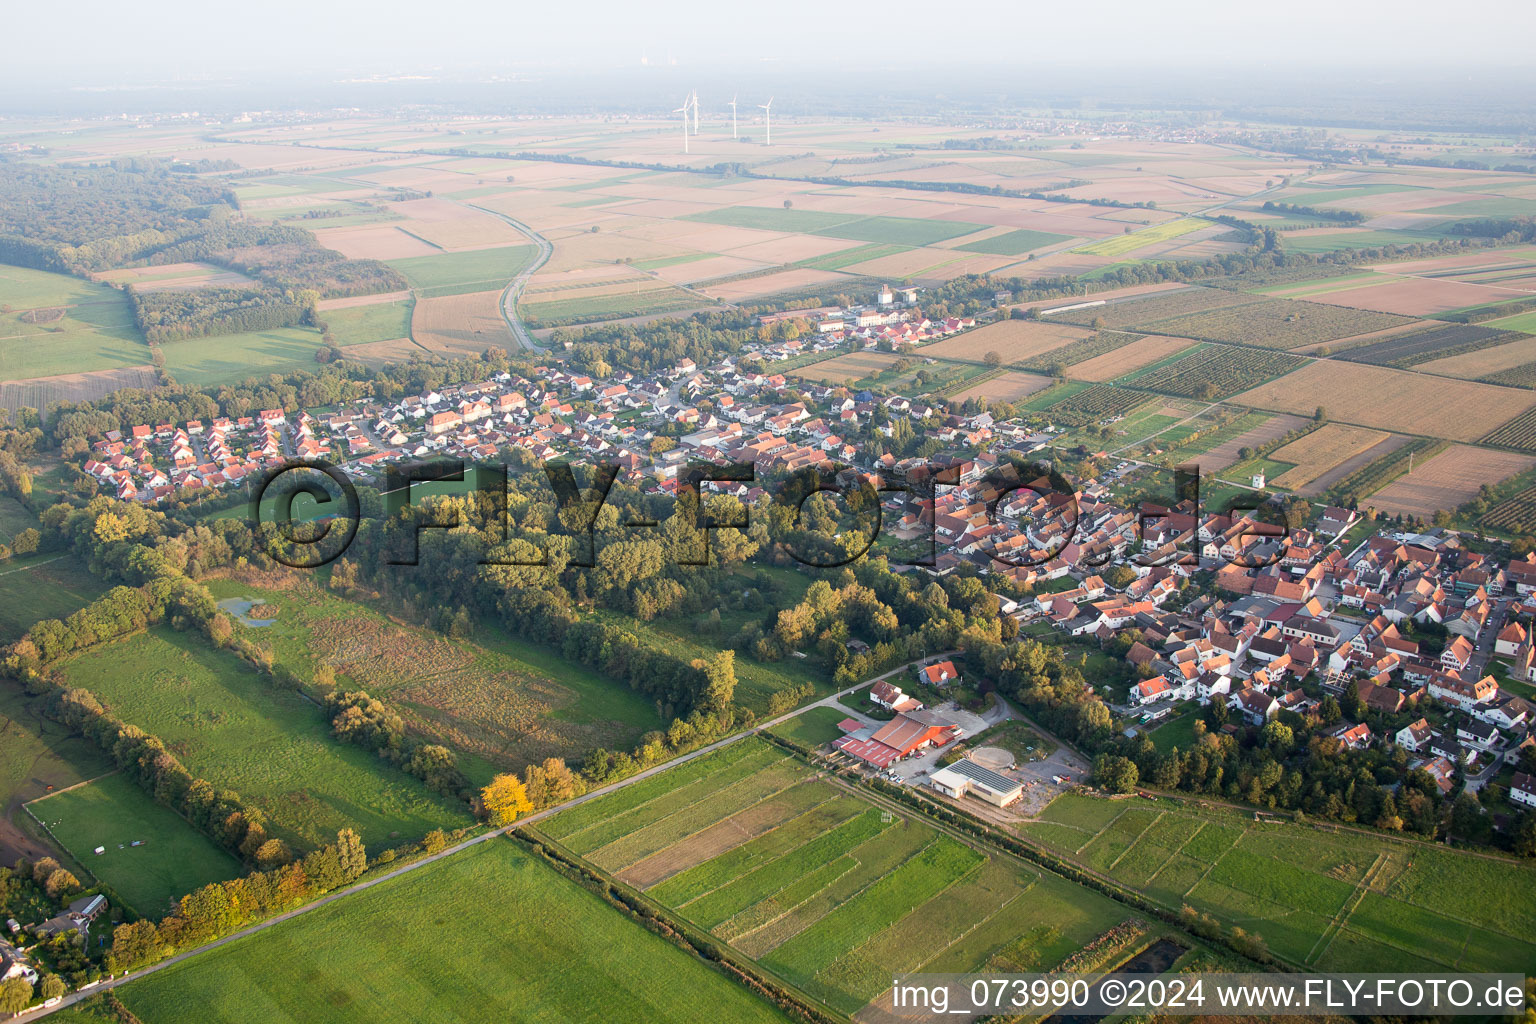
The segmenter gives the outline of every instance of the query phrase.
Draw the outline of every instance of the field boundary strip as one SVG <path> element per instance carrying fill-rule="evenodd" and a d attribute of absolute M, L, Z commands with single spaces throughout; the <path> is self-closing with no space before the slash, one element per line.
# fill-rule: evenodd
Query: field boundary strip
<path fill-rule="evenodd" d="M 858 816 L 855 815 L 833 824 L 810 836 L 803 842 L 733 878 L 728 879 L 682 902 L 678 903 L 676 909 L 680 911 L 699 900 L 716 892 L 720 889 L 777 861 L 789 853 L 822 838 Z M 780 823 L 773 828 L 753 838 L 761 838 L 788 826 L 843 796 L 834 789 L 834 796 L 792 818 Z M 660 881 L 650 888 L 658 887 L 683 872 L 679 871 L 674 875 Z M 697 865 L 693 865 L 683 871 L 707 863 L 714 858 L 709 858 Z"/>
<path fill-rule="evenodd" d="M 1112 872 L 1120 862 L 1167 814 L 1167 810 L 1160 810 L 1156 817 L 1143 829 L 1135 837 L 1127 846 L 1106 868 L 1106 872 Z"/>
<path fill-rule="evenodd" d="M 1036 875 L 1029 882 L 991 912 L 979 918 L 969 927 L 955 936 L 953 940 L 916 966 L 910 973 L 922 973 L 932 964 L 979 929 L 985 926 L 1007 911 L 1010 907 L 1039 884 L 1041 876 Z"/>
<path fill-rule="evenodd" d="M 1389 851 L 1379 851 L 1371 865 L 1362 875 L 1350 897 L 1335 914 L 1314 945 L 1303 960 L 1304 964 L 1313 965 L 1326 953 L 1339 933 L 1343 931 L 1349 918 L 1362 901 L 1367 893 L 1371 891 L 1370 882 L 1386 860 L 1390 859 Z"/>
<path fill-rule="evenodd" d="M 1201 818 L 1196 829 L 1190 834 L 1174 853 L 1172 857 L 1167 858 L 1147 879 L 1143 885 L 1144 889 L 1150 888 L 1152 883 L 1172 861 L 1175 857 L 1183 855 L 1183 851 L 1205 827 L 1208 822 Z"/>

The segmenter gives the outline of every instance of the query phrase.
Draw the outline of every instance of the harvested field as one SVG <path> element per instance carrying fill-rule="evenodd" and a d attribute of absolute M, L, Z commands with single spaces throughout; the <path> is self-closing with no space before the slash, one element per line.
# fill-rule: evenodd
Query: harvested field
<path fill-rule="evenodd" d="M 1360 335 L 1412 322 L 1406 317 L 1290 299 L 1267 299 L 1261 301 L 1136 324 L 1137 328 L 1202 339 L 1276 349 L 1288 349 Z"/>
<path fill-rule="evenodd" d="M 319 229 L 314 232 L 322 245 L 341 253 L 349 258 L 389 260 L 430 256 L 440 251 L 436 247 L 391 224 L 376 224 L 366 226 Z"/>
<path fill-rule="evenodd" d="M 762 296 L 824 287 L 828 296 L 846 287 L 853 279 L 836 272 L 807 269 L 794 269 L 747 279 L 721 282 L 717 284 L 700 283 L 697 288 L 715 299 L 727 302 L 743 301 Z"/>
<path fill-rule="evenodd" d="M 1292 490 L 1303 487 L 1347 460 L 1367 451 L 1389 436 L 1385 432 L 1335 423 L 1328 423 L 1304 436 L 1275 450 L 1269 457 L 1275 461 L 1292 464 L 1292 468 L 1272 480 L 1273 485 Z"/>
<path fill-rule="evenodd" d="M 918 352 L 925 357 L 982 363 L 988 352 L 998 352 L 1004 365 L 1019 364 L 1091 336 L 1092 331 L 1066 324 L 1021 320 L 1005 320 L 921 347 Z"/>
<path fill-rule="evenodd" d="M 1191 339 L 1159 336 L 1146 336 L 1139 340 L 1069 367 L 1065 373 L 1069 378 L 1097 382 L 1111 380 L 1172 356 L 1197 343 Z"/>
<path fill-rule="evenodd" d="M 1190 460 L 1199 464 L 1203 473 L 1213 473 L 1224 469 L 1240 460 L 1240 453 L 1243 448 L 1255 448 L 1271 442 L 1304 425 L 1307 421 L 1299 417 L 1282 414 L 1269 418 L 1263 423 L 1226 440 L 1204 453 Z"/>
<path fill-rule="evenodd" d="M 889 367 L 899 360 L 900 356 L 875 350 L 867 350 L 859 352 L 846 354 L 806 366 L 794 372 L 794 376 L 826 384 L 840 384 L 847 380 L 857 380 L 877 373 Z"/>
<path fill-rule="evenodd" d="M 1411 474 L 1403 475 L 1370 497 L 1370 504 L 1385 514 L 1406 514 L 1428 519 L 1438 511 L 1452 511 L 1477 495 L 1480 486 L 1497 482 L 1536 466 L 1536 458 L 1456 444 L 1427 461 L 1416 464 Z"/>
<path fill-rule="evenodd" d="M 1051 386 L 1053 382 L 1051 378 L 1021 371 L 1008 371 L 995 378 L 981 382 L 951 396 L 953 401 L 962 402 L 974 398 L 992 402 L 1013 402 Z"/>
<path fill-rule="evenodd" d="M 1527 409 L 1536 401 L 1530 393 L 1509 388 L 1424 375 L 1408 371 L 1322 359 L 1240 396 L 1239 403 L 1265 409 L 1309 415 L 1321 406 L 1337 419 L 1390 431 L 1469 441 L 1476 440 Z"/>
<path fill-rule="evenodd" d="M 109 271 L 91 276 L 94 280 L 133 285 L 136 290 L 143 293 L 168 290 L 182 290 L 205 287 L 250 287 L 258 283 L 240 272 L 202 263 L 190 262 Z"/>
<path fill-rule="evenodd" d="M 1390 280 L 1311 296 L 1313 302 L 1411 316 L 1427 316 L 1473 305 L 1523 297 L 1525 293 L 1512 288 L 1466 283 L 1445 279 L 1410 278 Z"/>
<path fill-rule="evenodd" d="M 377 368 L 396 363 L 409 362 L 413 357 L 426 357 L 434 354 L 406 338 L 347 346 L 344 353 L 346 359 L 361 362 L 369 366 Z"/>
<path fill-rule="evenodd" d="M 332 299 L 322 300 L 317 303 L 317 308 L 322 312 L 326 311 L 402 301 L 408 299 L 412 296 L 408 290 L 392 292 Z"/>
<path fill-rule="evenodd" d="M 414 308 L 411 325 L 411 334 L 416 343 L 430 350 L 459 355 L 476 354 L 488 348 L 516 349 L 517 345 L 502 316 L 499 290 L 467 294 L 420 299 Z"/>
<path fill-rule="evenodd" d="M 1395 453 L 1411 444 L 1428 444 L 1432 442 L 1418 441 L 1402 434 L 1388 434 L 1385 439 L 1340 463 L 1302 487 L 1298 488 L 1298 493 L 1305 497 L 1317 497 L 1366 467 L 1387 459 Z"/>
<path fill-rule="evenodd" d="M 158 384 L 158 376 L 153 366 L 145 365 L 118 369 L 0 382 L 0 407 L 14 411 L 27 406 L 44 412 L 54 402 L 76 402 L 93 400 L 123 388 L 154 389 Z"/>
<path fill-rule="evenodd" d="M 1420 371 L 1467 379 L 1482 379 L 1514 369 L 1536 361 L 1536 337 L 1519 338 L 1516 334 L 1516 339 L 1498 345 L 1418 364 L 1416 368 Z"/>

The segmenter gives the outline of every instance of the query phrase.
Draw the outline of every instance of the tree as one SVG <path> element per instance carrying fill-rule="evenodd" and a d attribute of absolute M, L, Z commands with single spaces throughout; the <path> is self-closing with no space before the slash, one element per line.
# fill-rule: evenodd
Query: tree
<path fill-rule="evenodd" d="M 524 783 L 510 772 L 496 775 L 489 784 L 482 789 L 480 798 L 489 823 L 495 827 L 504 827 L 511 824 L 520 817 L 531 812 L 533 808 Z"/>
<path fill-rule="evenodd" d="M 1139 771 L 1135 762 L 1123 756 L 1107 754 L 1101 754 L 1095 760 L 1093 770 L 1094 780 L 1103 788 L 1114 793 L 1129 793 L 1135 789 L 1139 780 Z"/>
<path fill-rule="evenodd" d="M 55 974 L 49 973 L 41 979 L 40 994 L 45 1002 L 62 997 L 67 990 L 67 985 L 64 979 Z"/>
<path fill-rule="evenodd" d="M 18 1014 L 32 1002 L 33 986 L 23 978 L 17 977 L 0 983 L 0 1014 Z"/>
<path fill-rule="evenodd" d="M 551 807 L 567 801 L 580 794 L 583 788 L 580 778 L 565 763 L 563 759 L 550 757 L 539 765 L 529 765 L 525 771 L 526 787 L 530 802 L 537 808 Z"/>
<path fill-rule="evenodd" d="M 984 361 L 987 366 L 991 368 L 996 368 L 1001 366 L 1003 361 L 1002 355 L 996 351 L 987 351 L 984 356 Z"/>
<path fill-rule="evenodd" d="M 266 840 L 257 850 L 254 859 L 259 870 L 267 871 L 283 866 L 291 862 L 293 858 L 291 851 L 283 840 L 276 838 Z"/>
<path fill-rule="evenodd" d="M 368 865 L 366 849 L 357 833 L 348 827 L 338 832 L 336 850 L 342 872 L 347 882 L 354 881 L 366 872 Z"/>
<path fill-rule="evenodd" d="M 80 890 L 81 885 L 76 876 L 66 869 L 61 868 L 49 874 L 45 884 L 45 888 L 50 898 L 56 901 L 69 896 Z"/>
<path fill-rule="evenodd" d="M 786 199 L 783 202 L 783 208 L 787 210 L 792 208 L 793 204 L 792 200 Z"/>

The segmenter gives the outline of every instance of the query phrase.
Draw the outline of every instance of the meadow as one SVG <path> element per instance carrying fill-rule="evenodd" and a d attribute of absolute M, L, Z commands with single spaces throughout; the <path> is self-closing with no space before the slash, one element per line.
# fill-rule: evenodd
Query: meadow
<path fill-rule="evenodd" d="M 310 328 L 290 327 L 211 337 L 180 340 L 166 343 L 162 348 L 166 358 L 166 367 L 179 384 L 187 388 L 200 388 L 223 383 L 232 384 L 253 376 L 319 368 L 315 355 L 324 347 L 319 332 Z"/>
<path fill-rule="evenodd" d="M 135 324 L 125 294 L 109 286 L 63 275 L 0 264 L 0 382 L 139 366 L 149 362 L 150 352 Z"/>
<path fill-rule="evenodd" d="M 1165 241 L 1211 226 L 1211 222 L 1195 218 L 1182 218 L 1102 239 L 1077 248 L 1077 252 L 1106 257 L 1117 258 L 1152 244 Z"/>
<path fill-rule="evenodd" d="M 194 775 L 206 778 L 217 788 L 232 788 L 269 816 L 271 832 L 302 848 L 324 845 L 342 828 L 351 827 L 375 850 L 398 845 L 432 829 L 464 826 L 471 821 L 466 807 L 428 792 L 418 781 L 389 766 L 369 752 L 334 740 L 322 710 L 301 694 L 276 689 L 230 653 L 209 648 L 203 638 L 157 626 L 133 637 L 80 653 L 61 665 L 60 674 L 66 684 L 91 690 L 115 715 L 160 737 Z"/>
<path fill-rule="evenodd" d="M 27 808 L 82 865 L 111 888 L 138 913 L 157 919 L 181 896 L 204 885 L 244 874 L 242 864 L 173 811 L 157 803 L 136 784 L 118 772 L 30 803 Z"/>
<path fill-rule="evenodd" d="M 410 337 L 412 303 L 408 301 L 396 301 L 353 306 L 322 311 L 321 317 L 338 345 L 348 346 Z"/>
<path fill-rule="evenodd" d="M 8 680 L 0 683 L 0 813 L 19 813 L 20 803 L 45 795 L 50 787 L 61 789 L 106 773 L 113 768 L 111 760 L 92 743 L 39 714 L 17 684 Z"/>
<path fill-rule="evenodd" d="M 404 715 L 410 732 L 459 751 L 464 771 L 483 785 L 495 771 L 517 770 L 552 756 L 577 761 L 594 748 L 630 749 L 645 731 L 664 727 L 651 701 L 621 684 L 484 625 L 472 640 L 455 640 L 393 620 L 364 605 L 330 593 L 306 579 L 288 583 L 276 577 L 268 587 L 224 578 L 209 583 L 216 598 L 253 598 L 279 610 L 275 625 L 259 628 L 236 626 L 272 649 L 282 663 L 307 680 L 321 663 L 333 666 L 342 687 L 360 688 L 386 699 Z"/>
<path fill-rule="evenodd" d="M 846 1014 L 858 1011 L 881 993 L 893 971 L 1047 970 L 1128 915 L 1110 901 L 1022 862 L 955 840 L 908 811 L 885 811 L 855 790 L 817 777 L 812 769 L 759 739 L 747 739 L 603 798 L 561 813 L 540 825 L 545 833 Z"/>
<path fill-rule="evenodd" d="M 0 643 L 17 639 L 39 620 L 51 618 L 64 618 L 93 601 L 108 589 L 77 556 L 43 553 L 0 563 Z"/>
<path fill-rule="evenodd" d="M 117 990 L 122 1001 L 143 1024 L 167 1024 L 194 1019 L 212 1024 L 250 1021 L 254 1009 L 268 1024 L 339 1024 L 364 1020 L 387 1024 L 410 1024 L 430 1020 L 491 1020 L 551 1024 L 595 1018 L 622 1024 L 649 1022 L 769 1024 L 786 1020 L 778 1010 L 689 954 L 623 916 L 510 839 L 498 838 Z"/>
<path fill-rule="evenodd" d="M 956 250 L 997 255 L 1016 256 L 1025 254 L 1038 249 L 1071 241 L 1073 236 L 1024 229 L 1017 229 L 983 239 L 954 246 Z"/>
<path fill-rule="evenodd" d="M 1181 801 L 1110 800 L 1067 794 L 1050 803 L 1037 822 L 1018 826 L 1022 836 L 1137 890 L 1173 910 L 1187 904 L 1264 938 L 1271 952 L 1297 965 L 1325 971 L 1394 971 L 1430 969 L 1525 971 L 1536 958 L 1530 930 L 1536 924 L 1535 869 L 1515 862 L 1460 854 L 1425 844 L 1327 828 L 1256 822 L 1246 813 L 1198 808 Z"/>
<path fill-rule="evenodd" d="M 501 290 L 531 262 L 538 250 L 527 244 L 391 260 L 389 264 L 403 274 L 422 298 Z"/>

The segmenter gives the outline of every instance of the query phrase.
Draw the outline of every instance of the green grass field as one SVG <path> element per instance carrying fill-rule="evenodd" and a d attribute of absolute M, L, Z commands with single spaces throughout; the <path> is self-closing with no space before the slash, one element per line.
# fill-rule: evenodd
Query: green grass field
<path fill-rule="evenodd" d="M 1481 325 L 1496 329 L 1520 331 L 1529 334 L 1536 335 L 1536 310 L 1487 322 Z"/>
<path fill-rule="evenodd" d="M 391 265 L 401 272 L 422 297 L 437 297 L 503 289 L 536 256 L 536 247 L 529 245 L 514 245 L 495 248 L 417 257 L 390 261 Z"/>
<path fill-rule="evenodd" d="M 764 1024 L 786 1020 L 779 1011 L 700 961 L 634 923 L 509 840 L 498 839 L 117 990 L 122 1001 L 145 1024 L 248 1022 L 255 1016 L 267 1024 L 344 1024 L 364 1020 L 381 1024 L 496 1020 L 548 1024 L 596 1019 L 621 1024 L 716 1024 Z"/>
<path fill-rule="evenodd" d="M 60 667 L 67 684 L 92 690 L 117 716 L 160 737 L 194 775 L 205 777 L 218 788 L 232 788 L 270 817 L 270 831 L 299 846 L 316 846 L 331 841 L 340 828 L 353 827 L 374 851 L 412 840 L 432 829 L 464 826 L 470 822 L 467 808 L 428 792 L 420 783 L 358 747 L 342 744 L 332 738 L 322 710 L 298 694 L 274 689 L 231 654 L 210 649 L 201 637 L 160 628 L 78 654 Z"/>
<path fill-rule="evenodd" d="M 200 388 L 218 384 L 234 384 L 253 376 L 319 368 L 314 356 L 323 346 L 319 332 L 310 328 L 292 327 L 221 336 L 173 341 L 162 345 L 167 368 L 183 387 Z"/>
<path fill-rule="evenodd" d="M 139 913 L 158 919 L 183 895 L 206 884 L 242 875 L 244 866 L 173 811 L 157 803 L 125 775 L 113 774 L 29 804 L 28 809 L 80 863 L 111 887 Z M 98 846 L 106 849 L 100 856 L 93 852 Z"/>
<path fill-rule="evenodd" d="M 923 246 L 983 230 L 985 225 L 933 219 L 871 216 L 764 207 L 736 206 L 687 215 L 679 219 L 772 231 L 809 234 L 868 242 L 913 246 Z"/>
<path fill-rule="evenodd" d="M 1031 251 L 1051 245 L 1070 241 L 1073 236 L 1023 229 L 1018 229 L 988 238 L 955 246 L 955 250 L 1007 256 L 1023 255 Z"/>
<path fill-rule="evenodd" d="M 813 707 L 785 722 L 773 727 L 772 731 L 776 734 L 807 747 L 814 748 L 837 739 L 843 735 L 837 724 L 849 716 L 834 707 Z"/>
<path fill-rule="evenodd" d="M 343 346 L 410 337 L 410 324 L 413 304 L 408 301 L 398 301 L 322 311 L 321 315 L 339 346 Z"/>
<path fill-rule="evenodd" d="M 109 286 L 63 275 L 0 264 L 0 380 L 14 380 L 143 365 L 150 361 L 149 351 L 134 323 L 125 295 Z"/>
<path fill-rule="evenodd" d="M 59 789 L 111 771 L 112 762 L 95 744 L 37 713 L 17 684 L 7 680 L 0 683 L 0 809 L 9 811 L 24 801 L 44 796 L 50 786 Z"/>
<path fill-rule="evenodd" d="M 1055 799 L 1041 816 L 1041 823 L 1020 826 L 1022 835 L 1138 890 L 1173 910 L 1187 904 L 1264 938 L 1272 953 L 1317 970 L 1396 971 L 1407 965 L 1470 971 L 1525 971 L 1536 958 L 1536 943 L 1529 938 L 1536 923 L 1536 868 L 1516 862 L 1472 856 L 1417 843 L 1401 843 L 1371 835 L 1277 822 L 1258 823 L 1242 812 L 1198 809 L 1179 801 L 1105 800 L 1068 794 Z"/>
<path fill-rule="evenodd" d="M 44 553 L 0 563 L 0 643 L 17 639 L 39 620 L 50 618 L 64 618 L 93 601 L 108 589 L 76 556 Z"/>
<path fill-rule="evenodd" d="M 559 298 L 547 301 L 523 301 L 518 303 L 519 315 L 531 324 L 548 325 L 588 322 L 678 311 L 710 306 L 713 300 L 667 285 L 613 294 Z"/>
<path fill-rule="evenodd" d="M 216 598 L 251 598 L 279 609 L 273 627 L 237 627 L 271 648 L 279 661 L 307 680 L 322 661 L 333 665 L 344 686 L 360 686 L 396 705 L 413 733 L 459 751 L 466 774 L 482 785 L 496 771 L 519 770 L 553 755 L 577 762 L 593 748 L 631 749 L 646 730 L 664 728 L 653 701 L 604 676 L 565 661 L 554 653 L 484 625 L 472 640 L 457 641 L 395 622 L 366 606 L 305 583 L 279 590 L 215 579 L 209 585 Z"/>
<path fill-rule="evenodd" d="M 908 811 L 886 811 L 857 793 L 814 776 L 812 769 L 759 739 L 747 739 L 543 822 L 549 835 L 846 1014 L 860 1010 L 888 984 L 891 971 L 1045 970 L 1128 915 L 1106 899 L 1026 864 L 960 843 Z"/>
<path fill-rule="evenodd" d="M 1075 252 L 1115 258 L 1152 244 L 1169 240 L 1200 229 L 1211 226 L 1210 222 L 1196 218 L 1180 218 L 1120 235 L 1110 236 L 1077 248 Z"/>

